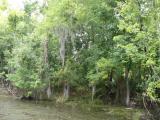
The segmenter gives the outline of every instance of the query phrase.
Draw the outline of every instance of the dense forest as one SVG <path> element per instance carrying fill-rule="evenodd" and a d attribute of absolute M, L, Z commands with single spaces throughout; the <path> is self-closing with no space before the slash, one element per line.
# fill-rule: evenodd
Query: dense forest
<path fill-rule="evenodd" d="M 156 102 L 160 101 L 160 0 L 48 0 L 44 0 L 41 4 L 35 0 L 26 0 L 24 3 L 24 7 L 20 9 L 11 9 L 6 0 L 1 0 L 0 3 L 0 80 L 8 89 L 12 95 L 19 96 L 28 96 L 38 100 L 55 98 L 58 101 L 63 101 L 71 99 L 69 98 L 88 99 L 91 101 L 100 100 L 108 104 L 119 104 L 128 106 L 132 106 L 132 104 L 137 104 L 145 98 L 149 101 Z"/>

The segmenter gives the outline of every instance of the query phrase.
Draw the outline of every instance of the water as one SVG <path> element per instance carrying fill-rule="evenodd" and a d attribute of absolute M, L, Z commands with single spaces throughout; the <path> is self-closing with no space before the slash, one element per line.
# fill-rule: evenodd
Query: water
<path fill-rule="evenodd" d="M 45 102 L 36 104 L 35 102 L 30 102 L 17 100 L 12 97 L 3 95 L 0 95 L 0 120 L 139 120 L 139 117 L 141 113 L 139 110 L 127 109 L 123 107 L 111 107 L 107 106 L 99 109 L 94 110 L 87 108 L 90 110 L 85 111 L 81 109 L 81 110 L 76 107 L 72 107 L 61 105 L 54 105 L 54 103 L 52 102 Z"/>

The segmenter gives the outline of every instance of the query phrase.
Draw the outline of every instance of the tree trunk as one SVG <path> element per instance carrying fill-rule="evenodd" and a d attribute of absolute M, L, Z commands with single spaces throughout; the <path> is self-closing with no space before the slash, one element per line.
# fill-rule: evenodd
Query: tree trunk
<path fill-rule="evenodd" d="M 118 84 L 116 90 L 115 101 L 113 102 L 118 103 L 120 103 L 119 96 L 120 92 L 119 94 L 119 88 Z M 117 81 L 117 83 L 118 83 L 118 82 Z"/>
<path fill-rule="evenodd" d="M 120 76 L 117 78 L 116 85 L 117 86 L 116 89 L 115 102 L 115 103 L 119 103 L 125 105 L 126 103 L 126 81 L 124 81 L 124 76 Z"/>
<path fill-rule="evenodd" d="M 51 92 L 51 88 L 50 81 L 48 77 L 49 66 L 48 53 L 48 40 L 47 38 L 44 42 L 44 64 L 45 74 L 44 72 L 45 76 L 46 82 L 48 82 L 48 87 L 46 92 L 48 99 L 50 98 L 52 93 Z"/>
<path fill-rule="evenodd" d="M 68 83 L 66 82 L 64 85 L 64 98 L 67 99 L 69 98 L 70 91 L 70 87 Z"/>
<path fill-rule="evenodd" d="M 92 101 L 93 101 L 95 96 L 96 90 L 96 86 L 94 85 L 92 85 Z"/>
<path fill-rule="evenodd" d="M 126 99 L 125 103 L 126 101 L 126 106 L 129 106 L 130 100 L 130 92 L 129 81 L 128 77 L 129 73 L 129 71 L 126 67 L 125 71 L 125 75 L 126 87 Z"/>
<path fill-rule="evenodd" d="M 47 89 L 47 93 L 48 99 L 50 98 L 52 93 L 51 88 L 50 82 L 49 81 L 49 85 Z"/>

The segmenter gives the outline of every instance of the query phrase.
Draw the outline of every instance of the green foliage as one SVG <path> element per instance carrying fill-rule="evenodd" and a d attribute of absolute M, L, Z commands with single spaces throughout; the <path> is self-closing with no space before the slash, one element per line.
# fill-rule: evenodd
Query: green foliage
<path fill-rule="evenodd" d="M 148 86 L 147 93 L 147 95 L 151 97 L 152 100 L 156 100 L 160 101 L 159 94 L 159 92 L 156 93 L 156 89 L 160 89 L 160 80 L 159 80 L 155 82 L 150 82 Z"/>
<path fill-rule="evenodd" d="M 160 34 L 159 29 L 160 19 L 159 10 L 160 2 L 152 0 L 128 0 L 124 1 L 118 0 L 113 1 L 109 0 L 85 0 L 87 1 L 79 0 L 50 0 L 47 5 L 39 6 L 37 2 L 26 1 L 25 3 L 24 10 L 17 11 L 15 10 L 9 10 L 6 2 L 4 1 L 0 2 L 0 29 L 0 42 L 0 73 L 6 73 L 0 76 L 0 77 L 5 76 L 14 85 L 19 88 L 28 90 L 28 92 L 36 90 L 45 90 L 49 86 L 58 88 L 66 82 L 77 91 L 82 88 L 82 91 L 89 91 L 89 85 L 96 85 L 99 96 L 105 97 L 109 94 L 113 94 L 115 99 L 122 91 L 126 90 L 125 80 L 129 79 L 129 85 L 132 90 L 134 96 L 138 91 L 141 95 L 143 91 L 146 92 L 148 96 L 155 100 L 160 100 L 155 93 L 155 89 L 159 87 L 159 80 L 160 72 L 159 68 L 160 62 Z M 64 65 L 61 64 L 60 52 L 61 48 L 60 42 L 65 38 L 64 49 Z M 123 87 L 122 90 L 119 86 Z"/>

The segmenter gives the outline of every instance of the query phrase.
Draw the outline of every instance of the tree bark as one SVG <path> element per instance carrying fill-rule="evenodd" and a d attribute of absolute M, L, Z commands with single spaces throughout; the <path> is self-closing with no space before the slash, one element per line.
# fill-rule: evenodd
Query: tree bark
<path fill-rule="evenodd" d="M 92 101 L 93 101 L 95 96 L 96 90 L 96 86 L 94 85 L 92 85 Z"/>
<path fill-rule="evenodd" d="M 48 77 L 49 66 L 48 53 L 48 42 L 49 42 L 47 38 L 46 39 L 44 42 L 44 64 L 45 74 L 45 78 L 48 83 L 47 91 L 46 92 L 48 99 L 50 98 L 52 93 L 51 90 L 51 86 L 50 81 Z"/>
<path fill-rule="evenodd" d="M 47 90 L 47 92 L 48 100 L 50 98 L 52 93 L 51 89 L 50 80 L 49 83 Z"/>
<path fill-rule="evenodd" d="M 66 82 L 64 85 L 64 98 L 67 99 L 69 98 L 70 91 L 70 87 L 68 83 Z"/>
<path fill-rule="evenodd" d="M 129 73 L 129 69 L 126 68 L 125 70 L 125 74 L 126 88 L 126 102 L 125 100 L 126 106 L 129 106 L 130 100 L 130 92 L 129 81 L 128 77 Z"/>

